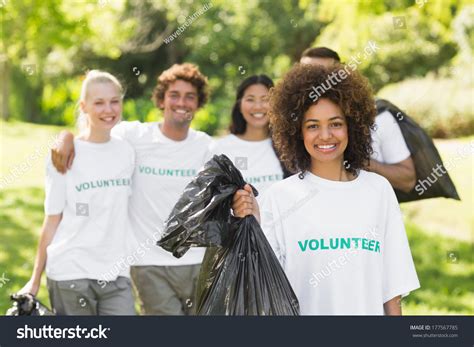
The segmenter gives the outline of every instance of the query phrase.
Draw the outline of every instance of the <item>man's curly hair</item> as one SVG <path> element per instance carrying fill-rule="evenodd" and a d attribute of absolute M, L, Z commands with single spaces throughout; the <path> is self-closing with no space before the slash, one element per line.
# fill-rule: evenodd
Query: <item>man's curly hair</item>
<path fill-rule="evenodd" d="M 185 63 L 183 64 L 175 64 L 170 68 L 161 73 L 157 78 L 157 84 L 153 91 L 152 99 L 156 106 L 160 108 L 160 104 L 164 99 L 165 94 L 170 84 L 174 83 L 177 80 L 182 80 L 190 83 L 197 89 L 198 99 L 198 108 L 202 107 L 207 102 L 209 94 L 208 89 L 208 78 L 201 73 L 196 65 L 189 63 Z"/>
<path fill-rule="evenodd" d="M 366 165 L 372 152 L 370 130 L 373 125 L 376 114 L 376 110 L 371 88 L 366 78 L 342 64 L 329 68 L 317 65 L 301 64 L 296 64 L 285 76 L 270 93 L 270 125 L 275 146 L 284 164 L 294 173 L 309 171 L 311 164 L 311 158 L 304 145 L 302 134 L 302 122 L 306 111 L 321 98 L 328 99 L 340 107 L 346 119 L 348 130 L 348 144 L 344 154 L 345 168 L 354 175 Z M 340 73 L 338 81 L 331 80 L 335 83 L 330 83 L 329 76 Z M 347 78 L 342 78 L 343 74 L 344 70 Z"/>

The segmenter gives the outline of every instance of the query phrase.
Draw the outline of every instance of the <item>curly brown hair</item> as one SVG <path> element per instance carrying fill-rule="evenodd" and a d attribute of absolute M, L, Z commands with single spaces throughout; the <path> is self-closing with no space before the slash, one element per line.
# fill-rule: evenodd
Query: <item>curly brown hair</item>
<path fill-rule="evenodd" d="M 152 99 L 157 107 L 161 108 L 160 104 L 164 99 L 165 94 L 170 84 L 174 83 L 177 80 L 182 80 L 190 83 L 197 89 L 198 97 L 198 107 L 202 107 L 207 101 L 209 96 L 208 87 L 208 78 L 201 73 L 196 65 L 189 63 L 185 63 L 183 64 L 175 64 L 170 68 L 161 73 L 157 78 L 157 84 L 153 91 Z"/>
<path fill-rule="evenodd" d="M 301 171 L 303 174 L 310 169 L 311 158 L 305 148 L 302 135 L 302 122 L 306 111 L 314 104 L 318 102 L 318 98 L 314 92 L 318 86 L 328 85 L 318 97 L 330 100 L 340 107 L 346 119 L 348 127 L 348 145 L 344 152 L 344 159 L 350 165 L 345 165 L 346 169 L 354 175 L 367 164 L 372 152 L 370 130 L 373 125 L 376 114 L 375 102 L 368 80 L 356 71 L 352 71 L 342 64 L 329 68 L 318 65 L 296 64 L 285 76 L 270 93 L 270 123 L 274 143 L 282 161 L 294 173 Z M 329 83 L 330 79 L 335 74 L 339 74 L 340 78 L 337 83 Z M 342 78 L 345 72 L 346 77 Z"/>

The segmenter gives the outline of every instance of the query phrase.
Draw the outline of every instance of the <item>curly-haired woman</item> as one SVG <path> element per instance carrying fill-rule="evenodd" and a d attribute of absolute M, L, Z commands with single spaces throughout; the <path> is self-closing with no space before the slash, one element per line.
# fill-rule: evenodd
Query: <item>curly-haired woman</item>
<path fill-rule="evenodd" d="M 302 314 L 317 315 L 383 315 L 401 315 L 400 298 L 420 286 L 418 281 L 397 200 L 390 184 L 383 176 L 363 170 L 371 155 L 370 129 L 374 121 L 375 111 L 371 90 L 366 79 L 356 72 L 346 74 L 343 65 L 328 69 L 320 66 L 296 65 L 272 91 L 270 118 L 274 143 L 285 165 L 296 174 L 270 187 L 259 207 L 248 185 L 235 194 L 233 208 L 235 216 L 241 217 L 252 214 L 259 220 L 299 299 Z"/>

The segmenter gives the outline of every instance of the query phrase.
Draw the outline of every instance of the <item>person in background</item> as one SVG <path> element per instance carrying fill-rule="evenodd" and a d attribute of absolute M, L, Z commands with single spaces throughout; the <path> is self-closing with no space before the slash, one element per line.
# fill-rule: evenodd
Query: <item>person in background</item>
<path fill-rule="evenodd" d="M 133 182 L 133 192 L 129 211 L 131 226 L 136 239 L 135 250 L 131 255 L 131 275 L 140 300 L 143 312 L 148 315 L 185 315 L 194 313 L 194 292 L 205 248 L 193 248 L 184 256 L 178 259 L 155 244 L 161 236 L 165 221 L 186 186 L 209 158 L 209 147 L 212 139 L 205 133 L 191 129 L 190 124 L 196 111 L 205 104 L 208 98 L 207 79 L 194 64 L 185 63 L 174 65 L 158 76 L 152 99 L 156 106 L 162 110 L 164 118 L 162 122 L 122 122 L 114 129 L 114 133 L 129 142 L 135 149 L 137 157 Z M 73 151 L 68 133 L 62 133 L 62 144 L 57 150 L 57 170 L 65 170 Z"/>
<path fill-rule="evenodd" d="M 80 113 L 78 122 L 81 133 L 73 139 L 76 156 L 73 164 L 67 174 L 63 175 L 56 171 L 49 156 L 47 161 L 46 180 L 45 215 L 32 277 L 19 293 L 36 295 L 40 286 L 42 272 L 46 268 L 47 282 L 50 299 L 54 312 L 59 315 L 134 315 L 135 311 L 129 267 L 124 267 L 116 273 L 104 287 L 98 283 L 104 273 L 110 273 L 116 262 L 126 255 L 130 232 L 127 222 L 128 216 L 128 203 L 131 192 L 131 180 L 135 165 L 135 156 L 133 148 L 124 140 L 111 136 L 111 130 L 120 121 L 122 110 L 123 88 L 117 79 L 109 73 L 92 69 L 87 75 L 82 85 L 80 100 Z"/>
<path fill-rule="evenodd" d="M 409 192 L 414 189 L 416 181 L 416 176 L 415 167 L 410 152 L 404 139 L 399 126 L 392 115 L 387 111 L 377 115 L 374 128 L 371 130 L 372 134 L 372 145 L 373 151 L 367 170 L 380 174 L 389 180 L 393 187 L 405 192 Z M 313 47 L 305 50 L 301 56 L 300 63 L 307 64 L 321 65 L 326 67 L 330 67 L 340 64 L 341 61 L 338 53 L 326 47 Z"/>
<path fill-rule="evenodd" d="M 289 175 L 278 158 L 272 143 L 269 125 L 269 106 L 268 102 L 269 92 L 273 86 L 273 82 L 267 75 L 254 75 L 243 80 L 237 89 L 236 99 L 232 111 L 232 116 L 229 135 L 215 141 L 211 147 L 211 154 L 224 154 L 230 158 L 243 175 L 245 180 L 257 189 L 260 197 L 269 186 Z"/>

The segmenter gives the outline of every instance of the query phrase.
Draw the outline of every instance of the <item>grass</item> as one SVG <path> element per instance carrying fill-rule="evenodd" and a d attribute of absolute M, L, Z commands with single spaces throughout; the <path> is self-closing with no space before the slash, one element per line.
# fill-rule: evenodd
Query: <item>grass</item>
<path fill-rule="evenodd" d="M 402 205 L 408 235 L 417 271 L 422 287 L 409 295 L 403 302 L 403 314 L 418 315 L 429 315 L 434 314 L 445 315 L 474 315 L 474 274 L 472 234 L 474 219 L 472 212 L 473 200 L 472 151 L 469 156 L 457 162 L 450 171 L 451 177 L 455 183 L 462 200 L 461 202 L 444 199 L 434 199 L 410 203 Z M 62 128 L 24 123 L 11 123 L 0 122 L 2 161 L 0 167 L 2 189 L 0 191 L 0 315 L 10 306 L 8 295 L 20 289 L 27 281 L 31 273 L 40 229 L 43 218 L 43 205 L 44 157 L 49 151 L 41 152 L 41 157 L 28 161 L 29 156 L 39 148 L 44 148 Z M 435 141 L 445 162 L 456 156 L 457 150 L 469 144 L 474 137 L 451 140 Z M 9 184 L 5 185 L 4 177 L 12 172 L 13 167 L 29 162 L 28 169 Z M 38 299 L 49 305 L 44 275 Z M 9 280 L 1 281 L 2 276 Z"/>

